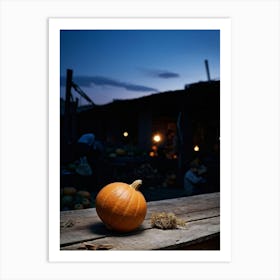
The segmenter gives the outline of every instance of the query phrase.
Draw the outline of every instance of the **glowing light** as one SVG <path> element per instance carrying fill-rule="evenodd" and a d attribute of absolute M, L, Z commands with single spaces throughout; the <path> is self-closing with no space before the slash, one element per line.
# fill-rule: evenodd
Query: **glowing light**
<path fill-rule="evenodd" d="M 155 154 L 152 150 L 149 154 L 150 157 L 154 157 L 155 155 Z"/>
<path fill-rule="evenodd" d="M 128 137 L 128 132 L 126 130 L 123 134 L 124 137 Z"/>
<path fill-rule="evenodd" d="M 157 151 L 158 147 L 155 145 L 153 145 L 152 148 L 153 151 Z"/>
<path fill-rule="evenodd" d="M 158 143 L 159 142 L 161 141 L 161 136 L 159 134 L 155 134 L 153 137 L 153 140 Z"/>
<path fill-rule="evenodd" d="M 194 148 L 194 151 L 198 152 L 199 150 L 199 146 L 196 145 Z"/>

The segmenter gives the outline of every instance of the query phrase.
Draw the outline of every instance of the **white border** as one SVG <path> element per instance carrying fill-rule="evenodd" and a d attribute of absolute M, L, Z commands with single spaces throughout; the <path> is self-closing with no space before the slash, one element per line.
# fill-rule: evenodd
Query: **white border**
<path fill-rule="evenodd" d="M 0 0 L 0 80 L 0 143 L 1 147 L 0 166 L 0 279 L 10 280 L 21 279 L 35 280 L 42 279 L 122 279 L 161 279 L 233 280 L 238 279 L 273 280 L 280 279 L 279 224 L 280 203 L 279 182 L 279 88 L 280 63 L 279 50 L 280 0 L 206 0 L 165 0 L 98 1 Z M 102 263 L 49 263 L 48 255 L 48 131 L 48 17 L 134 17 L 230 17 L 232 24 L 232 200 L 232 261 L 228 263 Z M 263 218 L 267 219 L 264 227 Z"/>
<path fill-rule="evenodd" d="M 84 19 L 67 19 L 51 18 L 49 21 L 49 261 L 54 262 L 86 262 L 90 261 L 97 262 L 152 262 L 156 260 L 162 262 L 195 262 L 199 261 L 220 262 L 227 262 L 231 260 L 231 171 L 231 56 L 231 20 L 228 18 L 204 18 L 199 19 L 183 18 L 106 18 Z M 77 30 L 82 29 L 86 30 L 107 29 L 130 29 L 134 30 L 141 29 L 180 29 L 184 30 L 191 29 L 216 29 L 220 30 L 220 48 L 221 52 L 220 61 L 221 99 L 221 249 L 218 251 L 135 251 L 97 251 L 93 252 L 83 251 L 60 251 L 59 229 L 60 231 L 59 202 L 59 123 L 60 69 L 60 29 L 68 30 L 66 29 Z"/>

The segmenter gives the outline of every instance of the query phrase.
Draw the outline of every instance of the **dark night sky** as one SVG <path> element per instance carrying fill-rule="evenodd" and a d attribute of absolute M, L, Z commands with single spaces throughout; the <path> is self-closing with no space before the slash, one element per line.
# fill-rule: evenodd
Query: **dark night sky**
<path fill-rule="evenodd" d="M 60 45 L 61 53 L 60 61 L 61 89 L 61 97 L 65 96 L 65 80 L 66 68 L 74 69 L 74 80 L 96 104 L 104 104 L 116 99 L 134 98 L 158 92 L 182 89 L 187 84 L 207 80 L 204 60 L 208 59 L 211 79 L 220 79 L 220 30 L 74 30 L 61 31 Z M 86 104 L 86 101 L 80 100 L 81 105 Z"/>

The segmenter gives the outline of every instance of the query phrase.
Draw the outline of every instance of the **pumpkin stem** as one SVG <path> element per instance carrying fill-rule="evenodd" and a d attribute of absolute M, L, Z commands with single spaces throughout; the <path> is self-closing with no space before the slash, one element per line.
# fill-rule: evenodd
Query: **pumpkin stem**
<path fill-rule="evenodd" d="M 138 179 L 139 180 L 135 180 L 130 186 L 136 190 L 139 188 L 142 183 L 142 180 Z"/>

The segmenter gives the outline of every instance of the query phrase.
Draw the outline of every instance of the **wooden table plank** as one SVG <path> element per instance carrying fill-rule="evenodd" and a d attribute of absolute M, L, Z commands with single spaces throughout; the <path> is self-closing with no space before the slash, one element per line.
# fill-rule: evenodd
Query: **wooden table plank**
<path fill-rule="evenodd" d="M 220 216 L 194 221 L 187 224 L 185 229 L 176 229 L 164 230 L 153 228 L 146 230 L 139 231 L 131 235 L 121 235 L 109 236 L 91 241 L 85 243 L 102 247 L 110 245 L 111 250 L 148 250 L 169 249 L 182 247 L 195 242 L 200 242 L 215 236 L 219 233 L 220 227 Z M 64 250 L 76 250 L 82 247 L 83 242 L 63 247 Z"/>
<path fill-rule="evenodd" d="M 168 248 L 184 246 L 199 240 L 206 239 L 212 236 L 219 234 L 220 228 L 220 198 L 219 193 L 212 193 L 189 197 L 185 197 L 165 200 L 148 202 L 148 210 L 146 218 L 142 225 L 137 231 L 127 234 L 121 234 L 113 233 L 106 229 L 102 222 L 99 219 L 94 208 L 82 210 L 69 211 L 61 212 L 61 249 L 68 250 L 78 249 L 84 241 L 97 245 L 111 244 L 113 250 L 144 250 Z M 166 230 L 151 228 L 150 221 L 151 214 L 155 212 L 172 212 L 181 219 L 187 221 L 187 225 L 185 229 Z M 67 228 L 67 221 L 69 226 Z"/>

